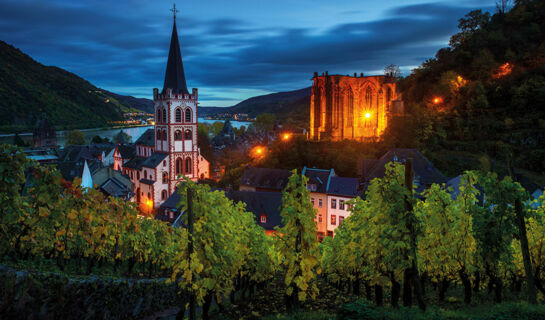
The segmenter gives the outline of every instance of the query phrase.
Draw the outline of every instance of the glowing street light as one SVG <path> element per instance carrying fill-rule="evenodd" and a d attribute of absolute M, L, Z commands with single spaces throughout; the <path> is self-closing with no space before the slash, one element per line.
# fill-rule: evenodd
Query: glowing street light
<path fill-rule="evenodd" d="M 364 117 L 365 115 L 365 118 L 369 119 L 371 117 L 371 113 L 367 112 L 368 113 L 365 113 Z"/>
<path fill-rule="evenodd" d="M 290 139 L 291 135 L 290 133 L 285 133 L 282 135 L 282 139 L 285 141 L 288 141 Z"/>
<path fill-rule="evenodd" d="M 444 100 L 440 97 L 436 97 L 432 99 L 433 103 L 434 104 L 439 104 Z"/>

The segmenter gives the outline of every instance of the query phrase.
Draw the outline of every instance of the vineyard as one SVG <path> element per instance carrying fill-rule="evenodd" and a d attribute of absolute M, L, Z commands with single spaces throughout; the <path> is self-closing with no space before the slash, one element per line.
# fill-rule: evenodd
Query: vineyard
<path fill-rule="evenodd" d="M 337 230 L 335 237 L 328 237 L 321 244 L 316 237 L 315 210 L 311 204 L 306 178 L 294 171 L 283 193 L 281 213 L 283 225 L 274 236 L 267 236 L 244 205 L 227 199 L 222 191 L 212 191 L 209 186 L 186 181 L 178 186 L 184 215 L 183 228 L 172 228 L 164 222 L 140 217 L 134 205 L 119 199 L 105 197 L 96 190 L 80 188 L 78 180 L 71 183 L 61 180 L 59 173 L 53 169 L 28 160 L 21 151 L 7 145 L 0 145 L 0 256 L 4 265 L 40 273 L 26 282 L 31 289 L 38 282 L 46 286 L 51 281 L 56 289 L 41 289 L 39 297 L 22 304 L 20 296 L 36 294 L 34 288 L 18 294 L 17 281 L 4 281 L 0 298 L 0 315 L 15 318 L 40 317 L 78 317 L 66 310 L 77 305 L 55 300 L 55 308 L 45 292 L 54 296 L 93 288 L 73 290 L 74 280 L 58 280 L 65 277 L 91 277 L 101 279 L 153 279 L 153 292 L 165 291 L 165 299 L 157 300 L 160 307 L 177 306 L 181 317 L 189 307 L 191 317 L 197 310 L 204 320 L 219 314 L 234 314 L 238 318 L 256 318 L 268 313 L 323 309 L 328 314 L 337 312 L 338 319 L 355 319 L 362 311 L 386 307 L 401 308 L 417 305 L 423 310 L 455 299 L 452 289 L 460 289 L 465 305 L 476 306 L 489 296 L 487 303 L 516 302 L 527 301 L 535 305 L 528 313 L 545 315 L 542 305 L 545 299 L 545 196 L 534 202 L 523 188 L 509 177 L 499 178 L 495 173 L 465 172 L 456 193 L 441 185 L 432 185 L 421 194 L 413 192 L 412 178 L 407 180 L 405 166 L 398 163 L 389 163 L 384 178 L 372 180 L 363 199 L 357 198 L 351 203 L 352 213 Z M 115 301 L 101 302 L 91 318 L 135 318 L 157 311 L 149 304 L 140 312 L 111 315 L 105 311 L 125 301 L 124 308 L 141 306 L 148 285 L 129 285 L 108 291 L 107 285 L 116 281 L 102 281 L 99 286 Z M 2 271 L 1 279 L 18 279 L 19 275 Z M 47 276 L 47 271 L 54 271 L 56 275 Z M 130 291 L 131 299 L 124 297 Z"/>

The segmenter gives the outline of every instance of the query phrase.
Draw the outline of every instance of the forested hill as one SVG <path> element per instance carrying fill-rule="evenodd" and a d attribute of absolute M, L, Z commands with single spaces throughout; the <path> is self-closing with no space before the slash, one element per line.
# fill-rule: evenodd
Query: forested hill
<path fill-rule="evenodd" d="M 213 115 L 220 113 L 246 113 L 253 117 L 263 113 L 268 113 L 275 114 L 276 118 L 282 120 L 291 119 L 303 123 L 308 123 L 309 115 L 310 98 L 311 92 L 310 87 L 292 91 L 275 93 L 253 97 L 245 100 L 233 106 L 224 108 L 216 107 L 200 107 L 199 112 L 201 116 Z"/>
<path fill-rule="evenodd" d="M 58 128 L 87 128 L 104 126 L 109 121 L 122 120 L 122 112 L 130 110 L 130 104 L 120 102 L 108 92 L 94 86 L 90 83 L 74 74 L 60 68 L 52 66 L 44 66 L 14 47 L 0 40 L 0 132 L 10 132 L 32 129 L 40 115 L 44 115 Z"/>
<path fill-rule="evenodd" d="M 509 10 L 499 10 L 492 15 L 479 10 L 470 12 L 460 20 L 460 32 L 452 37 L 448 47 L 438 51 L 435 58 L 425 62 L 409 76 L 401 81 L 402 92 L 409 115 L 403 119 L 399 119 L 388 129 L 386 141 L 391 146 L 417 147 L 422 150 L 440 167 L 450 168 L 453 173 L 468 168 L 505 172 L 509 158 L 516 167 L 542 173 L 545 167 L 545 1 L 519 1 Z"/>

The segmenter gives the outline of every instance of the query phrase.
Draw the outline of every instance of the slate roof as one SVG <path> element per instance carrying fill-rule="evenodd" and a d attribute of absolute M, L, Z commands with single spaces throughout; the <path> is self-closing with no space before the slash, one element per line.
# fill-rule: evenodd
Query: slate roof
<path fill-rule="evenodd" d="M 68 146 L 61 150 L 59 154 L 59 162 L 70 162 L 84 160 L 93 160 L 94 158 L 89 149 L 89 146 L 77 146 Z"/>
<path fill-rule="evenodd" d="M 155 129 L 151 128 L 147 130 L 137 139 L 138 140 L 134 143 L 137 145 L 151 146 L 155 146 L 155 135 L 154 130 Z"/>
<path fill-rule="evenodd" d="M 115 178 L 111 177 L 102 184 L 99 188 L 104 194 L 115 197 L 120 197 L 126 199 L 130 199 L 133 195 L 132 190 Z"/>
<path fill-rule="evenodd" d="M 117 146 L 117 147 L 122 159 L 129 159 L 133 158 L 136 154 L 136 149 L 134 144 L 121 144 Z"/>
<path fill-rule="evenodd" d="M 333 195 L 345 196 L 350 197 L 354 197 L 358 195 L 359 182 L 359 178 L 349 178 L 343 177 L 335 176 L 331 178 L 329 188 L 327 193 Z"/>
<path fill-rule="evenodd" d="M 377 161 L 364 177 L 365 181 L 368 182 L 375 178 L 380 178 L 384 177 L 385 171 L 385 165 L 390 162 L 395 161 L 405 163 L 406 159 L 411 158 L 413 159 L 413 170 L 420 184 L 423 185 L 428 186 L 434 183 L 445 183 L 447 179 L 429 160 L 416 149 L 404 149 L 398 148 L 396 149 L 391 149 Z"/>
<path fill-rule="evenodd" d="M 282 169 L 260 168 L 251 167 L 247 167 L 244 171 L 240 183 L 242 185 L 246 185 L 258 188 L 267 189 L 277 190 L 279 191 L 283 190 L 286 185 L 291 174 L 290 170 Z"/>
<path fill-rule="evenodd" d="M 145 159 L 145 161 L 141 163 L 141 167 L 154 168 L 158 166 L 168 155 L 167 153 L 155 152 Z"/>
<path fill-rule="evenodd" d="M 140 179 L 140 182 L 148 185 L 152 185 L 156 182 L 155 181 L 148 179 Z"/>
<path fill-rule="evenodd" d="M 164 83 L 163 92 L 168 88 L 172 89 L 174 94 L 189 94 L 187 87 L 183 65 L 181 52 L 177 33 L 176 22 L 174 21 L 173 29 L 171 39 L 168 59 L 167 64 Z"/>
<path fill-rule="evenodd" d="M 131 159 L 124 164 L 123 163 L 123 167 L 139 170 L 142 168 L 142 164 L 148 159 L 144 157 L 135 157 Z"/>
<path fill-rule="evenodd" d="M 115 145 L 113 144 L 108 143 L 106 144 L 93 144 L 89 146 L 89 153 L 96 157 L 103 155 L 102 154 L 103 151 L 105 154 L 106 155 L 111 152 L 111 150 L 115 148 Z"/>
<path fill-rule="evenodd" d="M 85 160 L 87 162 L 91 175 L 92 175 L 96 172 L 102 167 L 102 163 L 97 159 L 85 159 L 81 158 L 77 161 L 63 161 L 56 164 L 57 169 L 60 171 L 61 175 L 65 180 L 72 181 L 76 176 L 81 178 L 83 171 Z"/>
<path fill-rule="evenodd" d="M 282 193 L 278 192 L 262 192 L 240 191 L 231 191 L 224 193 L 228 198 L 236 202 L 240 201 L 246 204 L 246 210 L 253 213 L 257 224 L 268 230 L 272 230 L 277 226 L 282 226 L 281 215 L 280 217 Z M 162 208 L 177 211 L 177 206 L 181 198 L 180 194 L 174 192 L 161 206 Z M 157 215 L 156 219 L 167 221 L 169 220 L 167 213 Z M 181 225 L 179 214 L 173 218 L 174 220 L 173 226 L 177 227 Z M 261 223 L 261 216 L 264 212 L 267 218 L 266 223 Z"/>
<path fill-rule="evenodd" d="M 310 168 L 304 167 L 302 172 L 305 176 L 309 178 L 308 184 L 315 184 L 317 188 L 311 192 L 322 193 L 327 193 L 330 181 L 330 178 L 334 176 L 335 174 L 333 169 L 329 170 L 321 169 Z"/>
<path fill-rule="evenodd" d="M 274 230 L 275 227 L 279 226 L 279 227 L 283 226 L 280 214 L 282 204 L 281 200 L 283 195 L 279 192 L 262 192 L 240 191 L 231 191 L 226 194 L 228 198 L 236 202 L 242 202 L 246 204 L 246 210 L 253 213 L 257 224 L 267 230 Z M 266 223 L 261 223 L 261 214 L 266 214 Z"/>

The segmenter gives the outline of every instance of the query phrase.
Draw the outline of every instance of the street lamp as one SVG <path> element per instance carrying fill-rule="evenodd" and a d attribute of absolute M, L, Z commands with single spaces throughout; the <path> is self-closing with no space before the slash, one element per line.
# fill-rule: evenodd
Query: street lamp
<path fill-rule="evenodd" d="M 285 141 L 288 141 L 290 139 L 291 135 L 290 133 L 285 133 L 282 135 L 282 139 Z"/>
<path fill-rule="evenodd" d="M 364 113 L 366 114 L 364 115 L 366 119 L 369 119 L 371 117 L 371 113 L 367 112 L 368 113 Z"/>

